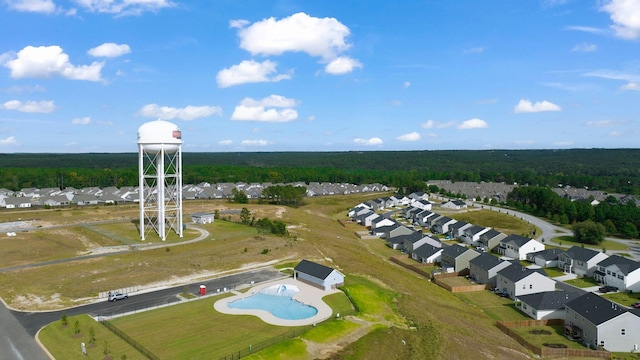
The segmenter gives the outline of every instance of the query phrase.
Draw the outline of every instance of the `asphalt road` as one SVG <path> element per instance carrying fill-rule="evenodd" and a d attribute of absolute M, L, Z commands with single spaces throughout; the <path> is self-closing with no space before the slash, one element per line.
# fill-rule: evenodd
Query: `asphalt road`
<path fill-rule="evenodd" d="M 128 294 L 130 298 L 113 302 L 102 301 L 63 310 L 46 312 L 25 312 L 9 310 L 2 304 L 0 308 L 0 360 L 32 360 L 49 359 L 48 357 L 35 341 L 35 335 L 43 327 L 52 322 L 59 320 L 64 312 L 69 316 L 81 314 L 88 314 L 96 318 L 116 316 L 125 314 L 150 310 L 160 307 L 180 303 L 178 294 L 185 292 L 185 285 L 190 293 L 199 294 L 200 285 L 205 285 L 208 296 L 214 295 L 218 291 L 231 290 L 248 285 L 274 280 L 283 277 L 282 273 L 272 268 L 260 268 L 211 280 L 154 290 L 149 292 Z"/>

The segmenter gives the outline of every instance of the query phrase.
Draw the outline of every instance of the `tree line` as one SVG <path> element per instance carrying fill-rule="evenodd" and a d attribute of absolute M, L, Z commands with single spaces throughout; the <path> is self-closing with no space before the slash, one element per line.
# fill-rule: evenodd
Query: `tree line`
<path fill-rule="evenodd" d="M 610 196 L 604 201 L 594 206 L 589 201 L 574 201 L 561 197 L 550 189 L 542 187 L 517 187 L 507 195 L 507 206 L 512 207 L 539 217 L 543 217 L 564 225 L 572 224 L 577 241 L 592 244 L 599 244 L 603 239 L 605 235 L 616 236 L 621 236 L 629 238 L 638 238 L 640 226 L 640 209 L 632 200 L 621 204 L 616 197 Z"/>
<path fill-rule="evenodd" d="M 570 149 L 566 150 L 473 150 L 333 152 L 205 153 L 183 153 L 183 183 L 269 182 L 273 184 L 295 182 L 344 182 L 356 184 L 379 183 L 406 190 L 425 191 L 424 181 L 446 179 L 454 181 L 517 183 L 543 187 L 566 185 L 608 192 L 640 195 L 640 149 Z M 86 154 L 0 154 L 0 187 L 15 191 L 23 188 L 68 187 L 81 188 L 85 187 L 136 186 L 138 182 L 137 153 L 118 153 L 114 154 L 90 153 Z"/>

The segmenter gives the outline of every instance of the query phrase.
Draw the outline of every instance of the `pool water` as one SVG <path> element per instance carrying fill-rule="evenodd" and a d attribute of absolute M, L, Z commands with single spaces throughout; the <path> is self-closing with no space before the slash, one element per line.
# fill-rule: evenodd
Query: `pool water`
<path fill-rule="evenodd" d="M 299 320 L 308 318 L 317 314 L 318 310 L 314 307 L 303 304 L 291 298 L 291 296 L 271 295 L 259 292 L 254 295 L 228 303 L 228 308 L 245 309 L 251 309 L 264 310 L 269 312 L 274 316 L 286 320 Z"/>

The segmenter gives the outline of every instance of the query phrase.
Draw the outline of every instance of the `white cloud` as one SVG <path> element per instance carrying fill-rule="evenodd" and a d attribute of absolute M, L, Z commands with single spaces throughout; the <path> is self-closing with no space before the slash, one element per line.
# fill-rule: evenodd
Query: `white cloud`
<path fill-rule="evenodd" d="M 0 145 L 13 145 L 17 144 L 17 141 L 14 136 L 10 136 L 10 137 L 4 139 L 0 139 Z"/>
<path fill-rule="evenodd" d="M 328 63 L 325 67 L 325 72 L 331 74 L 336 75 L 340 75 L 352 72 L 356 68 L 363 68 L 362 64 L 358 60 L 343 56 L 335 59 Z"/>
<path fill-rule="evenodd" d="M 274 82 L 291 78 L 290 74 L 272 74 L 276 73 L 276 69 L 277 63 L 272 61 L 267 60 L 263 62 L 259 62 L 252 60 L 244 60 L 240 64 L 231 66 L 230 68 L 219 71 L 216 77 L 216 80 L 219 87 L 224 88 L 245 83 Z"/>
<path fill-rule="evenodd" d="M 55 106 L 53 101 L 28 101 L 10 100 L 0 105 L 0 109 L 13 110 L 30 113 L 50 113 L 55 110 Z"/>
<path fill-rule="evenodd" d="M 56 11 L 55 3 L 51 0 L 6 0 L 7 5 L 10 9 L 23 12 L 46 13 L 52 13 Z"/>
<path fill-rule="evenodd" d="M 455 121 L 451 121 L 443 123 L 441 122 L 437 122 L 431 119 L 421 124 L 421 127 L 425 129 L 440 128 L 447 128 L 452 126 L 455 125 Z"/>
<path fill-rule="evenodd" d="M 250 23 L 248 20 L 244 20 L 240 19 L 241 20 L 231 20 L 229 24 L 229 27 L 232 28 L 236 28 L 240 29 L 245 27 Z"/>
<path fill-rule="evenodd" d="M 19 86 L 15 85 L 10 87 L 5 91 L 8 93 L 18 94 L 23 93 L 44 92 L 45 88 L 39 85 L 29 86 L 31 85 L 27 85 Z"/>
<path fill-rule="evenodd" d="M 71 120 L 72 124 L 79 125 L 87 125 L 91 123 L 91 118 L 89 117 L 84 117 L 82 118 L 75 118 Z"/>
<path fill-rule="evenodd" d="M 315 115 L 310 115 L 309 117 L 308 115 L 307 121 L 312 122 L 314 122 L 316 119 Z"/>
<path fill-rule="evenodd" d="M 605 32 L 603 29 L 591 27 L 583 26 L 568 26 L 564 29 L 569 30 L 585 32 L 593 34 L 601 34 Z"/>
<path fill-rule="evenodd" d="M 230 145 L 234 142 L 231 140 L 222 140 L 218 142 L 218 145 L 227 146 L 225 145 Z"/>
<path fill-rule="evenodd" d="M 559 142 L 554 142 L 553 145 L 563 147 L 573 146 L 573 142 L 571 141 L 557 141 Z"/>
<path fill-rule="evenodd" d="M 101 81 L 101 70 L 104 65 L 102 62 L 94 62 L 90 65 L 73 66 L 69 61 L 69 56 L 63 52 L 62 48 L 58 46 L 42 46 L 38 47 L 28 46 L 20 50 L 15 56 L 6 54 L 2 57 L 6 56 L 12 59 L 3 62 L 4 66 L 10 69 L 12 78 L 48 78 L 54 76 L 60 76 L 69 79 L 76 80 Z"/>
<path fill-rule="evenodd" d="M 71 142 L 64 144 L 64 147 L 71 147 L 77 145 L 77 142 L 73 141 L 74 142 Z"/>
<path fill-rule="evenodd" d="M 251 106 L 239 105 L 235 107 L 231 120 L 246 121 L 278 122 L 289 122 L 297 119 L 298 115 L 297 111 L 293 109 L 284 109 L 280 110 L 274 109 L 266 109 L 261 106 Z"/>
<path fill-rule="evenodd" d="M 260 100 L 256 100 L 251 98 L 246 98 L 241 101 L 241 105 L 250 106 L 280 107 L 292 107 L 296 106 L 297 102 L 295 99 L 287 98 L 283 96 L 273 94 Z"/>
<path fill-rule="evenodd" d="M 618 122 L 613 120 L 600 120 L 596 121 L 588 121 L 586 122 L 586 126 L 591 127 L 607 127 L 612 126 L 618 124 Z"/>
<path fill-rule="evenodd" d="M 177 108 L 162 106 L 162 107 L 156 104 L 149 104 L 144 106 L 139 112 L 140 115 L 147 117 L 156 117 L 165 120 L 170 120 L 176 118 L 187 121 L 210 116 L 213 115 L 222 115 L 222 111 L 220 107 L 214 106 L 194 106 L 190 105 L 183 108 Z"/>
<path fill-rule="evenodd" d="M 518 104 L 514 108 L 514 113 L 531 113 L 551 111 L 562 111 L 561 107 L 545 100 L 540 102 L 533 103 L 530 101 L 525 99 L 521 99 Z"/>
<path fill-rule="evenodd" d="M 421 138 L 420 134 L 417 132 L 412 132 L 410 133 L 404 134 L 397 137 L 396 136 L 396 140 L 409 142 L 416 141 L 420 140 Z"/>
<path fill-rule="evenodd" d="M 106 57 L 110 58 L 117 57 L 127 54 L 131 52 L 129 45 L 125 44 L 105 43 L 97 47 L 91 49 L 87 52 L 90 56 L 97 57 Z"/>
<path fill-rule="evenodd" d="M 403 83 L 403 87 L 405 88 L 409 88 L 411 86 L 411 82 L 407 81 Z"/>
<path fill-rule="evenodd" d="M 350 34 L 350 29 L 334 18 L 316 18 L 300 12 L 278 21 L 273 17 L 256 22 L 246 27 L 241 27 L 238 33 L 240 40 L 240 47 L 255 55 L 259 54 L 267 56 L 272 55 L 280 55 L 286 52 L 304 52 L 314 57 L 321 57 L 325 59 L 332 59 L 351 46 L 345 40 Z M 235 20 L 234 24 L 241 24 Z"/>
<path fill-rule="evenodd" d="M 467 120 L 463 121 L 460 125 L 457 126 L 458 129 L 466 130 L 468 129 L 472 129 L 487 128 L 489 124 L 485 121 L 478 118 L 474 118 Z"/>
<path fill-rule="evenodd" d="M 145 12 L 155 12 L 161 9 L 176 6 L 173 2 L 166 0 L 74 0 L 78 5 L 91 12 L 115 14 L 118 16 L 135 15 L 139 15 Z"/>
<path fill-rule="evenodd" d="M 242 145 L 249 146 L 266 146 L 272 143 L 272 142 L 267 140 L 261 139 L 257 139 L 253 140 L 242 140 L 240 144 Z"/>
<path fill-rule="evenodd" d="M 463 53 L 468 54 L 480 53 L 484 52 L 485 48 L 486 47 L 472 47 L 474 48 L 470 48 L 463 51 Z"/>
<path fill-rule="evenodd" d="M 245 98 L 235 108 L 230 120 L 249 121 L 274 122 L 288 122 L 298 119 L 298 114 L 296 110 L 292 109 L 297 104 L 296 100 L 277 95 L 271 95 L 260 100 L 256 100 L 251 98 Z M 282 109 L 274 109 L 276 108 L 284 108 Z"/>
<path fill-rule="evenodd" d="M 620 87 L 620 89 L 624 90 L 639 91 L 640 91 L 640 83 L 638 82 L 630 82 Z"/>
<path fill-rule="evenodd" d="M 640 38 L 640 0 L 607 0 L 599 10 L 610 14 L 610 18 L 613 22 L 612 28 L 615 32 L 616 36 L 627 39 L 635 39 Z"/>
<path fill-rule="evenodd" d="M 578 44 L 573 47 L 571 51 L 576 52 L 593 52 L 597 50 L 597 45 L 584 42 L 583 42 L 579 44 Z"/>
<path fill-rule="evenodd" d="M 372 146 L 377 145 L 382 145 L 383 143 L 382 139 L 381 139 L 377 137 L 372 137 L 374 138 L 366 139 L 358 138 L 354 139 L 354 143 L 358 145 Z"/>

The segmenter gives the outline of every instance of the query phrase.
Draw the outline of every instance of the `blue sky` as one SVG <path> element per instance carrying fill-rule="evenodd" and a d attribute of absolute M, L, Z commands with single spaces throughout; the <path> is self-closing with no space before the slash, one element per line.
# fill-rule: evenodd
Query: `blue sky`
<path fill-rule="evenodd" d="M 330 151 L 502 149 L 638 148 L 640 135 L 640 0 L 471 0 L 393 1 L 193 0 L 0 0 L 0 153 L 32 153 L 137 152 L 137 130 L 142 124 L 159 118 L 176 124 L 182 132 L 184 152 L 273 151 Z"/>

